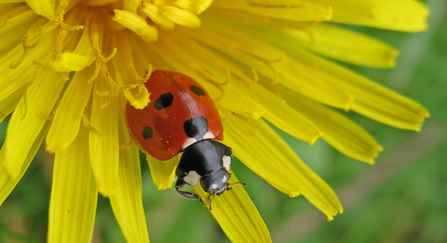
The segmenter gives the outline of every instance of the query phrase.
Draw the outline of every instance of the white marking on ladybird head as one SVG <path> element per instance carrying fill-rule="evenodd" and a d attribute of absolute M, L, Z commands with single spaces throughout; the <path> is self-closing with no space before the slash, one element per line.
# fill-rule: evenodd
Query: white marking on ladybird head
<path fill-rule="evenodd" d="M 213 190 L 217 189 L 218 185 L 215 183 L 213 183 L 212 186 Z"/>
<path fill-rule="evenodd" d="M 230 170 L 231 162 L 231 156 L 224 155 L 222 158 L 223 166 L 228 171 Z"/>
<path fill-rule="evenodd" d="M 197 139 L 193 138 L 189 138 L 183 143 L 182 148 L 183 149 L 184 149 L 197 142 Z"/>
<path fill-rule="evenodd" d="M 203 136 L 203 139 L 215 139 L 214 133 L 213 133 L 209 131 Z"/>
<path fill-rule="evenodd" d="M 228 182 L 226 181 L 228 180 L 226 175 L 224 175 L 222 179 L 222 182 L 224 183 Z"/>
<path fill-rule="evenodd" d="M 198 182 L 201 177 L 196 171 L 190 171 L 183 179 L 186 183 L 192 186 L 197 186 Z"/>

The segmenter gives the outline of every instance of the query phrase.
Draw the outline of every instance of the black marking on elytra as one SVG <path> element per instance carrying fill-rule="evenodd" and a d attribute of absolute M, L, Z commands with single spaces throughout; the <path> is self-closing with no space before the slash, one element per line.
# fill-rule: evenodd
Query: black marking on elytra
<path fill-rule="evenodd" d="M 147 126 L 146 126 L 143 131 L 142 134 L 143 138 L 147 140 L 148 139 L 152 138 L 153 136 L 153 131 L 151 127 Z"/>
<path fill-rule="evenodd" d="M 199 96 L 205 96 L 206 94 L 204 90 L 201 87 L 193 85 L 191 87 L 190 85 L 190 90 L 194 93 Z"/>
<path fill-rule="evenodd" d="M 168 107 L 172 104 L 173 98 L 172 94 L 168 92 L 160 96 L 154 103 L 154 107 L 156 110 L 160 110 L 164 109 Z"/>
<path fill-rule="evenodd" d="M 208 128 L 208 123 L 206 118 L 202 116 L 198 116 L 191 119 L 185 122 L 183 127 L 184 127 L 185 134 L 189 137 L 194 138 L 194 137 L 199 138 L 203 138 L 203 136 L 208 132 L 209 126 Z"/>

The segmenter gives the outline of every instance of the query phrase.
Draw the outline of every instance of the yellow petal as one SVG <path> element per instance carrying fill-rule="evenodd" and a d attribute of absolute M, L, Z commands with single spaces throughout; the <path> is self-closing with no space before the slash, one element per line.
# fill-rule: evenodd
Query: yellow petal
<path fill-rule="evenodd" d="M 0 25 L 1 25 L 0 32 L 0 36 L 7 36 L 7 38 L 2 38 L 2 43 L 0 46 L 0 57 L 1 57 L 10 51 L 21 43 L 23 37 L 30 26 L 33 23 L 39 18 L 33 11 L 28 8 L 29 7 L 25 5 L 18 8 L 25 9 L 27 10 L 19 14 L 7 19 L 7 22 L 1 23 L 1 16 L 0 19 Z"/>
<path fill-rule="evenodd" d="M 235 89 L 230 86 L 226 86 L 223 90 L 224 94 L 223 93 L 222 99 L 217 100 L 216 102 L 219 106 L 224 108 L 231 112 L 245 116 L 251 118 L 257 119 L 261 117 L 265 113 L 266 109 L 260 105 L 257 101 L 241 93 Z"/>
<path fill-rule="evenodd" d="M 120 1 L 121 0 L 97 0 L 93 1 L 89 1 L 89 6 L 104 6 L 104 5 L 116 3 Z M 131 2 L 129 1 L 124 1 L 127 2 Z"/>
<path fill-rule="evenodd" d="M 149 242 L 149 238 L 147 228 L 144 210 L 142 200 L 142 190 L 141 173 L 139 159 L 139 155 L 137 147 L 133 143 L 128 147 L 124 147 L 120 149 L 119 176 L 119 182 L 116 193 L 110 197 L 110 200 L 113 211 L 127 242 Z M 130 137 L 122 116 L 120 116 L 119 123 L 119 130 L 120 144 L 128 144 L 131 138 Z"/>
<path fill-rule="evenodd" d="M 114 9 L 115 17 L 112 19 L 125 27 L 131 30 L 141 37 L 144 41 L 149 42 L 155 42 L 158 38 L 158 32 L 156 28 L 148 24 L 145 19 L 138 15 L 130 12 L 116 9 Z"/>
<path fill-rule="evenodd" d="M 91 130 L 89 138 L 90 154 L 90 158 L 93 170 L 96 180 L 99 192 L 106 197 L 112 196 L 116 191 L 118 185 L 119 171 L 119 152 L 118 129 L 118 100 L 116 97 L 109 100 L 107 97 L 97 95 L 96 92 L 101 89 L 101 82 L 97 81 L 94 88 L 93 103 L 91 119 L 91 126 L 96 130 Z M 102 106 L 108 104 L 105 108 Z"/>
<path fill-rule="evenodd" d="M 142 13 L 143 12 L 155 23 L 160 25 L 164 28 L 169 30 L 174 29 L 175 25 L 174 22 L 173 22 L 164 16 L 163 15 L 160 8 L 154 4 L 150 4 L 145 2 L 144 4 L 143 2 L 144 8 L 141 9 Z"/>
<path fill-rule="evenodd" d="M 67 39 L 71 39 L 76 40 L 76 46 L 73 52 L 69 52 L 70 48 L 67 48 L 65 52 L 59 54 L 55 60 L 51 60 L 50 64 L 52 68 L 59 72 L 63 72 L 80 71 L 87 67 L 91 65 L 95 59 L 95 56 L 92 48 L 92 44 L 90 40 L 91 30 L 89 20 L 85 25 L 85 29 L 82 33 L 82 35 L 76 32 L 71 31 L 68 34 L 73 36 L 67 36 Z M 81 35 L 79 39 L 75 36 L 72 35 Z"/>
<path fill-rule="evenodd" d="M 291 55 L 301 63 L 311 67 L 317 66 L 318 70 L 313 72 L 313 78 L 322 80 L 331 85 L 339 88 L 349 93 L 354 99 L 351 105 L 352 110 L 370 118 L 389 125 L 404 129 L 419 131 L 425 118 L 429 116 L 428 111 L 418 103 L 362 76 L 342 66 L 312 54 L 299 50 L 295 50 Z"/>
<path fill-rule="evenodd" d="M 54 70 L 58 72 L 63 72 L 80 71 L 82 70 L 86 67 L 91 65 L 95 59 L 94 57 L 90 56 L 86 56 L 74 53 L 69 52 L 65 52 L 61 54 L 59 59 L 55 61 L 50 63 Z"/>
<path fill-rule="evenodd" d="M 127 90 L 123 90 L 123 93 L 128 101 L 129 101 L 131 105 L 137 109 L 143 109 L 149 104 L 150 100 L 150 94 L 145 86 L 141 83 L 134 88 L 131 88 Z"/>
<path fill-rule="evenodd" d="M 192 38 L 199 42 L 212 47 L 216 50 L 226 54 L 227 55 L 234 58 L 240 62 L 253 68 L 261 70 L 265 68 L 269 71 L 267 63 L 268 62 L 274 63 L 281 60 L 284 54 L 282 51 L 271 45 L 265 43 L 261 40 L 250 35 L 245 34 L 241 31 L 239 31 L 239 27 L 235 28 L 233 26 L 220 22 L 223 19 L 208 13 L 203 16 L 203 28 L 198 29 L 197 32 L 188 32 Z M 223 36 L 222 33 L 226 33 Z"/>
<path fill-rule="evenodd" d="M 41 15 L 49 19 L 50 20 L 54 20 L 55 16 L 55 9 L 56 3 L 55 5 L 55 0 L 26 0 L 27 5 L 33 10 L 36 14 Z"/>
<path fill-rule="evenodd" d="M 309 168 L 308 168 L 271 127 L 261 120 L 245 119 L 234 115 L 228 116 L 224 123 L 224 128 L 226 135 L 225 142 L 231 146 L 236 156 L 248 167 L 254 172 L 260 176 L 277 189 L 291 197 L 295 197 L 301 194 L 325 214 L 331 221 L 335 215 L 342 212 L 342 207 L 337 197 L 331 188 Z"/>
<path fill-rule="evenodd" d="M 205 10 L 210 6 L 213 1 L 214 0 L 198 0 L 194 1 L 186 0 L 178 0 L 173 3 L 173 4 L 178 7 L 182 9 L 185 9 L 190 10 L 196 13 L 197 14 L 199 14 Z"/>
<path fill-rule="evenodd" d="M 226 235 L 233 242 L 254 242 L 258 243 L 265 242 L 272 242 L 267 228 L 264 222 L 250 198 L 243 188 L 243 186 L 239 184 L 240 185 L 232 185 L 233 189 L 224 193 L 220 196 L 216 196 L 213 200 L 211 205 L 212 207 L 211 213 L 219 224 Z M 207 202 L 208 194 L 204 192 L 200 186 L 194 187 L 194 189 L 208 208 L 209 206 Z M 229 183 L 239 182 L 233 173 L 229 179 Z"/>
<path fill-rule="evenodd" d="M 24 0 L 17 0 L 17 2 L 22 2 L 22 4 L 18 3 L 14 3 L 14 1 L 8 1 L 2 0 L 1 2 L 7 3 L 5 4 L 0 5 L 0 24 L 4 24 L 6 22 L 10 19 L 27 11 L 31 9 L 25 4 L 23 4 Z"/>
<path fill-rule="evenodd" d="M 314 123 L 323 133 L 322 138 L 328 142 L 333 147 L 346 155 L 358 160 L 373 164 L 375 158 L 383 149 L 373 137 L 365 130 L 357 124 L 345 116 L 318 103 L 305 98 L 293 92 L 287 90 L 282 92 L 284 98 L 289 105 L 304 115 Z"/>
<path fill-rule="evenodd" d="M 76 44 L 75 48 L 72 53 L 74 53 L 88 57 L 95 57 L 95 52 L 94 48 L 99 48 L 103 45 L 98 43 L 99 47 L 95 47 L 96 43 L 93 41 L 103 41 L 103 29 L 98 26 L 98 23 L 90 20 L 92 13 L 88 12 L 86 16 L 87 19 L 84 25 L 84 29 L 81 34 L 79 38 L 71 37 L 76 40 Z M 73 32 L 76 33 L 78 32 Z"/>
<path fill-rule="evenodd" d="M 41 144 L 50 126 L 51 122 L 47 121 L 44 125 L 42 129 L 39 134 L 37 134 L 36 138 L 31 145 L 30 149 L 27 152 L 26 157 L 22 165 L 22 168 L 17 176 L 14 178 L 11 177 L 9 171 L 3 165 L 2 161 L 0 160 L 0 207 L 23 176 L 29 166 L 35 155 L 41 146 Z M 3 152 L 3 147 L 1 152 L 0 150 L 0 158 L 3 158 Z"/>
<path fill-rule="evenodd" d="M 24 50 L 22 45 L 17 46 L 0 60 L 0 97 L 6 97 L 8 96 L 21 87 L 22 87 L 31 81 L 37 69 L 36 61 L 41 61 L 53 50 L 56 37 L 56 31 L 46 32 L 42 33 L 41 39 L 36 47 L 27 50 L 25 55 Z M 22 60 L 22 55 L 24 56 Z"/>
<path fill-rule="evenodd" d="M 192 28 L 196 28 L 200 26 L 201 22 L 199 18 L 193 12 L 175 7 L 170 6 L 166 6 L 162 8 L 162 12 L 163 16 L 175 23 L 184 26 Z"/>
<path fill-rule="evenodd" d="M 372 37 L 368 36 L 332 25 L 320 24 L 311 29 L 311 33 L 314 41 L 310 44 L 309 48 L 314 51 L 329 57 L 354 64 L 370 67 L 393 67 L 395 64 L 395 60 L 399 53 L 396 49 L 385 43 Z"/>
<path fill-rule="evenodd" d="M 348 110 L 354 98 L 346 91 L 336 86 L 329 84 L 325 79 L 318 79 L 315 75 L 319 67 L 317 66 L 306 65 L 307 63 L 290 56 L 284 56 L 284 59 L 275 66 L 279 69 L 278 78 L 278 82 L 290 89 L 307 97 L 325 104 L 342 109 Z"/>
<path fill-rule="evenodd" d="M 21 99 L 24 93 L 24 88 L 20 88 L 12 94 L 0 100 L 0 123 L 11 113 L 14 111 L 17 105 Z"/>
<path fill-rule="evenodd" d="M 372 13 L 371 6 L 363 3 L 366 1 L 352 0 L 337 1 L 329 0 L 307 0 L 308 2 L 312 2 L 318 4 L 329 6 L 333 7 L 333 13 L 334 17 L 337 16 L 341 15 L 345 16 L 346 15 L 351 15 L 358 18 L 365 17 L 370 17 Z"/>
<path fill-rule="evenodd" d="M 124 7 L 123 9 L 130 12 L 135 13 L 137 12 L 137 9 L 140 5 L 142 0 L 128 0 L 124 1 Z"/>
<path fill-rule="evenodd" d="M 287 1 L 283 0 L 279 1 L 270 1 L 270 2 L 258 0 L 242 1 L 244 0 L 229 0 L 225 1 L 216 1 L 212 6 L 231 10 L 232 12 L 241 11 L 255 15 L 268 18 L 274 18 L 295 21 L 319 21 L 330 20 L 332 16 L 332 7 L 303 1 Z"/>
<path fill-rule="evenodd" d="M 259 85 L 253 85 L 256 100 L 260 102 L 262 106 L 266 108 L 267 112 L 262 116 L 274 125 L 290 135 L 307 142 L 312 145 L 322 134 L 317 126 L 316 126 L 308 119 L 297 111 L 292 108 L 291 107 L 265 88 Z"/>
<path fill-rule="evenodd" d="M 132 55 L 132 49 L 130 48 L 132 45 L 129 38 L 123 37 L 122 38 L 118 37 L 116 43 L 118 50 L 115 58 L 112 59 L 112 65 L 109 65 L 112 74 L 119 86 L 123 88 L 123 92 L 126 98 L 130 103 L 133 106 L 137 109 L 141 109 L 145 108 L 150 101 L 149 95 L 151 95 L 144 84 L 149 78 L 152 72 L 152 68 L 149 64 L 149 68 L 144 76 L 140 76 L 134 61 L 134 55 Z"/>
<path fill-rule="evenodd" d="M 60 151 L 66 149 L 77 136 L 81 119 L 84 113 L 84 110 L 91 95 L 92 83 L 88 83 L 87 81 L 93 74 L 95 68 L 88 68 L 80 72 L 76 72 L 71 82 L 65 92 L 55 113 L 54 119 L 46 139 L 46 147 L 47 151 L 52 152 Z"/>
<path fill-rule="evenodd" d="M 175 156 L 167 161 L 160 161 L 154 158 L 146 153 L 146 158 L 149 165 L 152 179 L 155 185 L 157 186 L 158 190 L 164 190 L 172 187 L 173 183 L 175 181 L 174 174 L 175 176 L 175 171 L 179 161 L 179 156 Z"/>
<path fill-rule="evenodd" d="M 213 2 L 213 0 L 199 0 L 195 2 L 195 13 L 198 15 L 202 13 L 204 11 L 210 7 Z M 183 1 L 185 2 L 190 2 L 188 1 Z M 183 2 L 182 1 L 178 1 L 181 2 Z"/>
<path fill-rule="evenodd" d="M 0 161 L 10 174 L 13 180 L 28 168 L 24 166 L 33 147 L 36 141 L 40 140 L 39 135 L 50 117 L 54 106 L 58 98 L 59 94 L 64 86 L 66 77 L 51 70 L 46 69 L 42 69 L 37 75 L 36 79 L 28 89 L 26 94 L 19 103 L 17 108 L 13 114 L 8 126 L 6 139 L 3 145 L 0 157 Z"/>
<path fill-rule="evenodd" d="M 426 20 L 429 13 L 428 9 L 421 2 L 414 0 L 378 0 L 346 1 L 310 0 L 319 3 L 325 3 L 333 7 L 334 11 L 333 17 L 331 21 L 335 22 L 366 26 L 401 31 L 406 31 L 410 32 L 426 30 L 427 24 Z"/>
<path fill-rule="evenodd" d="M 352 98 L 345 92 L 327 83 L 323 80 L 314 79 L 315 66 L 311 67 L 307 67 L 296 60 L 270 44 L 246 34 L 241 31 L 234 31 L 240 27 L 229 25 L 225 25 L 211 20 L 203 22 L 203 28 L 198 29 L 196 34 L 189 36 L 206 45 L 210 46 L 234 59 L 239 61 L 252 68 L 257 72 L 268 78 L 272 82 L 279 82 L 291 89 L 310 98 L 314 99 L 326 104 L 344 109 L 348 109 Z M 225 33 L 224 36 L 215 33 Z M 264 31 L 257 34 L 262 36 Z"/>
<path fill-rule="evenodd" d="M 274 35 L 268 35 L 263 39 L 268 41 L 276 46 L 281 47 L 286 51 L 304 47 L 321 54 L 335 59 L 354 64 L 370 67 L 393 67 L 395 64 L 395 60 L 399 52 L 388 44 L 369 36 L 332 25 L 324 24 L 319 24 L 314 26 L 307 24 L 297 24 L 285 26 L 263 25 L 258 21 L 247 24 L 244 30 L 249 33 L 255 33 L 260 31 L 269 32 L 274 32 Z"/>
<path fill-rule="evenodd" d="M 56 153 L 53 171 L 52 189 L 50 203 L 49 215 L 48 238 L 48 243 L 71 242 L 90 242 L 93 234 L 98 193 L 95 182 L 89 159 L 88 132 L 86 128 L 81 127 L 78 135 L 75 141 L 65 150 Z"/>

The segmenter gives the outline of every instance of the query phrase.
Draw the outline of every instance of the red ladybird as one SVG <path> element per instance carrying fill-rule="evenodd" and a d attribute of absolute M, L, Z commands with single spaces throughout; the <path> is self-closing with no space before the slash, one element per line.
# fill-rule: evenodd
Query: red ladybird
<path fill-rule="evenodd" d="M 228 182 L 230 176 L 229 171 L 233 154 L 231 148 L 219 142 L 223 137 L 223 127 L 217 110 L 211 98 L 201 85 L 191 78 L 183 74 L 171 71 L 159 70 L 152 72 L 150 79 L 144 84 L 151 94 L 151 101 L 145 109 L 137 110 L 128 103 L 126 110 L 127 121 L 134 136 L 144 150 L 158 160 L 168 160 L 180 152 L 183 152 L 176 171 L 178 179 L 175 186 L 177 191 L 183 196 L 194 199 L 199 199 L 198 195 L 180 190 L 185 184 L 196 186 L 199 181 L 203 189 L 212 195 L 219 195 L 232 188 Z"/>

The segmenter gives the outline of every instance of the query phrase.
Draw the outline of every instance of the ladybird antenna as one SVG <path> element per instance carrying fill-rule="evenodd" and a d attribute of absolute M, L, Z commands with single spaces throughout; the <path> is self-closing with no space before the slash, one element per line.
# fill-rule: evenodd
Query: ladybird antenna
<path fill-rule="evenodd" d="M 234 183 L 227 183 L 226 186 L 226 190 L 230 190 L 233 188 L 230 186 L 237 184 L 241 184 L 245 186 L 246 186 L 246 183 L 244 182 L 236 182 Z"/>
<path fill-rule="evenodd" d="M 237 184 L 243 184 L 241 185 L 245 186 L 248 184 L 244 182 L 236 182 L 234 183 L 229 184 L 226 186 L 231 186 Z"/>

